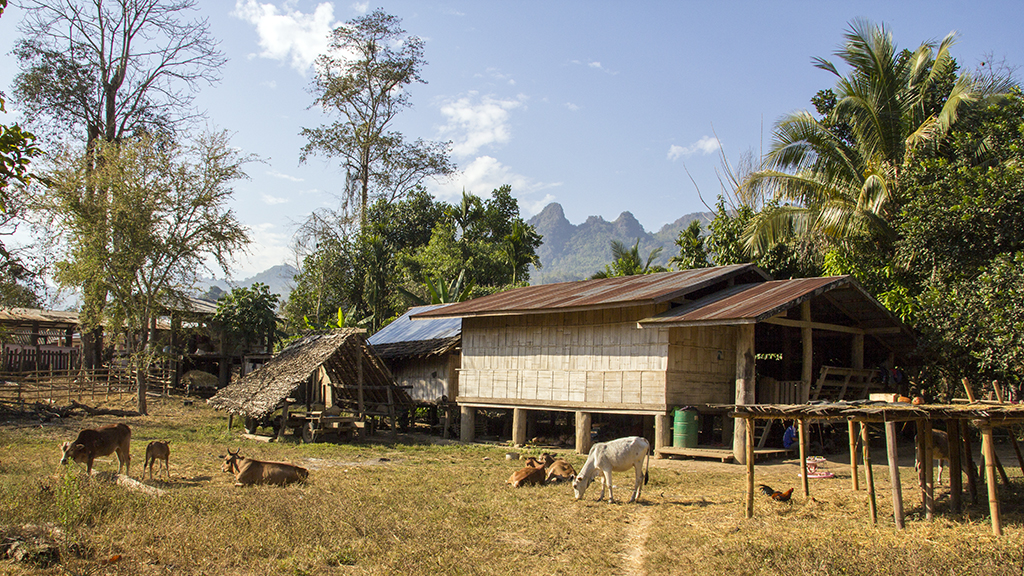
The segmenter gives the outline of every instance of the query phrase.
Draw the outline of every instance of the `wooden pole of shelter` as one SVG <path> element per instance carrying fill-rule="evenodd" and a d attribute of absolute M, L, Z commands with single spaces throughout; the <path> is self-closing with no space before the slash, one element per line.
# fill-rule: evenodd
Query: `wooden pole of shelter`
<path fill-rule="evenodd" d="M 357 365 L 357 402 L 360 420 L 365 420 L 364 401 L 364 381 L 363 356 L 361 349 L 358 354 Z"/>
<path fill-rule="evenodd" d="M 807 467 L 807 443 L 808 441 L 806 429 L 806 422 L 801 418 L 798 422 L 799 444 L 799 448 L 801 472 L 800 472 L 804 497 L 809 499 L 809 485 Z"/>
<path fill-rule="evenodd" d="M 736 345 L 735 392 L 735 404 L 740 405 L 747 405 L 755 403 L 755 324 L 743 324 L 737 327 L 738 333 Z M 753 423 L 745 418 L 734 418 L 733 455 L 736 463 L 745 464 L 746 454 L 744 444 L 746 433 L 745 427 Z"/>
<path fill-rule="evenodd" d="M 981 425 L 982 441 L 982 451 L 985 459 L 986 475 L 988 486 L 988 493 L 989 505 L 993 534 L 999 537 L 1002 533 L 995 473 L 995 453 L 992 432 L 992 426 L 987 422 Z"/>
<path fill-rule="evenodd" d="M 956 515 L 962 512 L 962 472 L 961 457 L 962 443 L 960 431 L 960 421 L 956 419 L 947 420 L 947 433 L 949 441 L 948 453 L 950 466 L 950 501 L 952 510 Z"/>
<path fill-rule="evenodd" d="M 850 462 L 852 491 L 859 491 L 859 479 L 857 461 L 858 456 L 857 451 L 857 439 L 856 422 L 852 420 L 848 420 L 848 431 L 850 446 Z"/>
<path fill-rule="evenodd" d="M 973 403 L 976 401 L 969 381 L 966 377 L 962 377 L 962 383 L 965 389 L 966 394 L 969 402 Z"/>
<path fill-rule="evenodd" d="M 1009 430 L 1009 436 L 1021 469 L 1023 475 L 1024 473 L 1024 456 L 1021 451 L 1018 441 L 1017 441 L 1015 432 L 1011 427 Z"/>
<path fill-rule="evenodd" d="M 522 446 L 526 444 L 527 426 L 526 410 L 522 408 L 513 408 L 513 433 L 512 442 L 514 446 Z"/>
<path fill-rule="evenodd" d="M 887 452 L 887 458 L 889 467 L 894 515 L 894 521 L 897 528 L 901 530 L 905 529 L 905 521 L 902 497 L 901 480 L 897 457 L 897 447 L 896 422 L 885 422 L 885 429 Z"/>
<path fill-rule="evenodd" d="M 289 417 L 289 402 L 285 400 L 280 418 L 280 425 L 277 436 L 278 440 L 284 440 L 287 430 L 287 426 Z"/>
<path fill-rule="evenodd" d="M 934 519 L 935 505 L 934 478 L 934 435 L 931 420 L 925 422 L 926 435 L 925 436 L 925 472 L 927 496 L 926 519 L 930 520 Z"/>
<path fill-rule="evenodd" d="M 922 505 L 925 510 L 926 520 L 932 520 L 934 515 L 933 482 L 931 475 L 933 466 L 932 453 L 932 431 L 930 422 L 926 420 L 916 420 L 917 440 L 917 460 L 918 476 L 922 497 Z"/>
<path fill-rule="evenodd" d="M 591 446 L 592 413 L 587 412 L 577 411 L 575 420 L 576 424 L 576 436 L 575 440 L 577 453 L 582 454 L 588 454 Z"/>
<path fill-rule="evenodd" d="M 997 454 L 993 451 L 993 459 L 1000 478 L 1005 486 L 1009 486 L 1009 480 L 1007 475 L 1001 463 L 1001 461 Z"/>
<path fill-rule="evenodd" d="M 746 508 L 745 512 L 746 518 L 753 518 L 754 496 L 754 456 L 755 428 L 752 421 L 747 418 L 745 445 L 746 443 L 746 455 L 747 489 Z"/>
<path fill-rule="evenodd" d="M 968 489 L 971 498 L 972 504 L 978 504 L 978 469 L 974 463 L 973 458 L 973 450 L 970 432 L 970 427 L 967 421 L 962 421 L 960 428 L 962 443 L 964 451 L 963 466 L 967 471 Z"/>
<path fill-rule="evenodd" d="M 996 398 L 999 403 L 1003 403 L 1004 401 L 1002 390 L 999 384 L 998 380 L 993 380 L 992 383 L 993 390 L 995 394 Z"/>
<path fill-rule="evenodd" d="M 870 521 L 872 525 L 877 524 L 877 511 L 876 498 L 872 467 L 869 448 L 869 431 L 867 422 L 860 422 L 861 429 L 862 445 L 865 475 L 869 500 Z"/>
<path fill-rule="evenodd" d="M 809 401 L 810 392 L 813 376 L 813 329 L 809 327 L 801 327 L 802 356 L 801 379 L 801 389 L 799 399 L 799 403 L 805 403 Z M 801 303 L 801 319 L 806 322 L 811 322 L 811 315 L 810 300 Z"/>

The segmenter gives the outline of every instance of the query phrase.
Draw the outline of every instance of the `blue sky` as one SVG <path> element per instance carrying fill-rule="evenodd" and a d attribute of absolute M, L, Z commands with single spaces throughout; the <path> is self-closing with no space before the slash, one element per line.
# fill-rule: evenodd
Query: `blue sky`
<path fill-rule="evenodd" d="M 816 90 L 833 86 L 833 77 L 810 64 L 813 56 L 831 57 L 850 21 L 859 17 L 886 24 L 900 46 L 912 49 L 925 40 L 937 41 L 955 29 L 961 36 L 952 52 L 965 70 L 991 55 L 1014 66 L 1024 65 L 1024 10 L 1012 2 L 758 2 L 748 1 L 552 2 L 384 1 L 361 3 L 262 0 L 201 1 L 198 16 L 209 18 L 210 31 L 228 57 L 220 84 L 202 89 L 195 103 L 208 114 L 210 126 L 234 132 L 233 144 L 265 161 L 247 167 L 251 180 L 236 183 L 234 210 L 251 229 L 254 242 L 249 254 L 239 258 L 234 275 L 238 279 L 283 262 L 295 263 L 289 244 L 296 225 L 316 208 L 337 206 L 343 179 L 335 162 L 317 157 L 300 166 L 301 128 L 318 126 L 330 119 L 310 107 L 311 62 L 324 46 L 329 29 L 377 7 L 403 19 L 403 28 L 425 40 L 424 84 L 411 88 L 413 108 L 402 113 L 397 126 L 410 139 L 452 140 L 460 176 L 449 182 L 428 184 L 435 197 L 451 201 L 464 189 L 486 198 L 494 187 L 509 183 L 527 218 L 554 200 L 564 207 L 567 218 L 577 225 L 593 214 L 611 220 L 630 210 L 649 231 L 688 213 L 704 209 L 696 190 L 712 205 L 719 190 L 720 149 L 734 163 L 746 152 L 757 154 L 769 145 L 773 123 L 785 113 L 807 108 Z M 17 69 L 10 52 L 22 12 L 13 6 L 0 19 L 0 84 L 7 93 Z M 9 103 L 5 124 L 18 118 L 16 103 Z"/>

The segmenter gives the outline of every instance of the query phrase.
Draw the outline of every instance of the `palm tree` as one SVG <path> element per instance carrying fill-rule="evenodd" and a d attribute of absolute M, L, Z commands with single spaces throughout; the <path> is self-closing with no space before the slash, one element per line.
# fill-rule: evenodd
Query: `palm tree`
<path fill-rule="evenodd" d="M 662 251 L 663 247 L 656 247 L 649 254 L 646 260 L 642 259 L 639 252 L 639 237 L 632 248 L 626 248 L 625 244 L 620 241 L 612 240 L 611 245 L 613 260 L 611 264 L 605 266 L 605 270 L 597 272 L 590 279 L 597 279 L 621 276 L 640 275 L 667 271 L 667 269 L 659 265 L 652 266 L 652 263 Z"/>
<path fill-rule="evenodd" d="M 1006 92 L 1006 83 L 977 84 L 966 72 L 956 77 L 956 63 L 949 51 L 957 36 L 951 32 L 939 44 L 923 43 L 913 52 L 898 50 L 888 29 L 855 19 L 845 35 L 846 42 L 835 54 L 852 69 L 844 77 L 831 62 L 818 58 L 814 65 L 837 76 L 837 103 L 827 118 L 819 120 L 806 110 L 786 116 L 776 124 L 771 150 L 765 157 L 762 170 L 749 175 L 743 186 L 777 200 L 779 205 L 763 211 L 745 231 L 745 246 L 749 252 L 760 255 L 791 234 L 799 236 L 818 235 L 835 242 L 854 237 L 886 242 L 896 237 L 890 221 L 901 200 L 900 176 L 920 147 L 940 142 L 966 105 L 987 96 Z M 849 138 L 832 128 L 841 123 L 849 127 Z"/>

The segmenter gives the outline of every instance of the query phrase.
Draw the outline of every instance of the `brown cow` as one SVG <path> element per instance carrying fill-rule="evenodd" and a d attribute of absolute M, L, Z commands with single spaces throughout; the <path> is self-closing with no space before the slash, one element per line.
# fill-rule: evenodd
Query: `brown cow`
<path fill-rule="evenodd" d="M 149 469 L 150 480 L 153 476 L 153 465 L 158 459 L 163 461 L 166 474 L 169 481 L 169 446 L 170 441 L 152 441 L 147 445 L 144 466 L 144 475 L 147 466 Z"/>
<path fill-rule="evenodd" d="M 554 483 L 574 480 L 576 473 L 572 465 L 561 458 L 557 458 L 546 468 L 546 483 Z"/>
<path fill-rule="evenodd" d="M 129 449 L 131 430 L 127 425 L 120 423 L 115 425 L 110 425 L 97 429 L 86 429 L 81 431 L 75 441 L 71 443 L 66 442 L 61 445 L 62 454 L 61 465 L 66 464 L 70 460 L 87 464 L 87 473 L 91 474 L 94 459 L 99 456 L 108 456 L 116 451 L 119 462 L 118 474 L 124 467 L 125 475 L 129 475 L 130 458 Z"/>
<path fill-rule="evenodd" d="M 526 485 L 544 484 L 545 471 L 543 462 L 539 462 L 535 458 L 531 457 L 527 459 L 525 467 L 513 473 L 506 483 L 511 484 L 513 488 L 517 488 Z"/>
<path fill-rule="evenodd" d="M 238 451 L 232 452 L 228 449 L 229 455 L 224 457 L 222 471 L 226 473 L 235 473 L 236 486 L 247 486 L 261 484 L 285 485 L 292 482 L 305 481 L 308 476 L 308 471 L 304 468 L 287 463 L 262 461 L 244 457 L 240 457 Z"/>

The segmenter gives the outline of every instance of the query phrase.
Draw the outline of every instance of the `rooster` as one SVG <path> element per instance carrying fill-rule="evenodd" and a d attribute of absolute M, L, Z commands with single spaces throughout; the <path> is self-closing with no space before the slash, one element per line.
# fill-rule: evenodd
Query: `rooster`
<path fill-rule="evenodd" d="M 774 500 L 782 502 L 788 502 L 792 495 L 794 488 L 791 488 L 783 493 L 763 484 L 759 484 L 759 489 L 767 496 Z"/>

